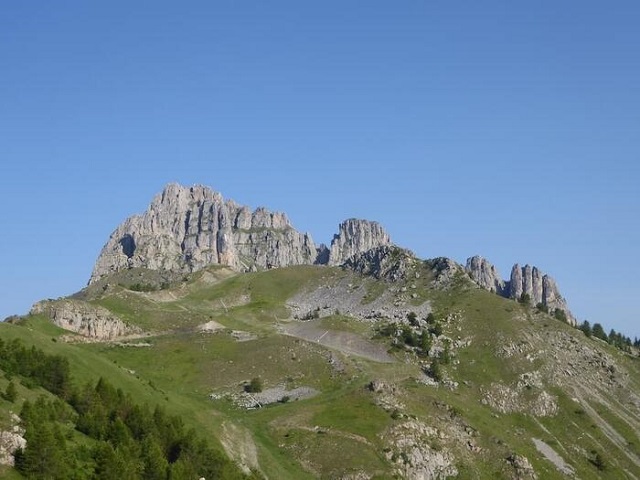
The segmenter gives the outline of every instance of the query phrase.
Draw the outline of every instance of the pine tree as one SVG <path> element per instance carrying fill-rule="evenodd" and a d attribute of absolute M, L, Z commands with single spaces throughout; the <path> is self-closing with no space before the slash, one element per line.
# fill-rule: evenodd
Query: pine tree
<path fill-rule="evenodd" d="M 592 331 L 590 323 L 586 320 L 585 319 L 581 325 L 580 324 L 580 329 L 587 337 L 591 337 L 592 333 Z"/>
<path fill-rule="evenodd" d="M 608 337 L 600 323 L 594 323 L 593 327 L 592 328 L 592 335 L 595 337 L 605 341 L 608 341 Z"/>
<path fill-rule="evenodd" d="M 419 346 L 420 350 L 420 354 L 425 356 L 428 355 L 432 345 L 430 333 L 424 328 L 420 336 Z"/>
<path fill-rule="evenodd" d="M 17 399 L 17 390 L 14 382 L 12 380 L 7 386 L 7 387 L 3 396 L 6 400 L 12 403 Z"/>
<path fill-rule="evenodd" d="M 29 478 L 55 479 L 64 479 L 68 478 L 69 471 L 66 459 L 66 448 L 64 437 L 61 433 L 58 428 L 53 428 L 47 423 L 40 423 L 29 428 L 26 433 L 27 445 L 20 458 L 17 468 Z"/>
<path fill-rule="evenodd" d="M 200 478 L 199 473 L 195 470 L 194 466 L 191 462 L 181 459 L 171 465 L 170 474 L 169 478 L 172 480 L 179 480 L 191 478 Z"/>
<path fill-rule="evenodd" d="M 143 467 L 142 478 L 145 480 L 166 480 L 168 471 L 169 464 L 163 453 L 162 448 L 156 440 L 150 437 L 146 437 L 143 442 L 142 447 L 141 459 L 143 463 Z"/>
<path fill-rule="evenodd" d="M 140 465 L 135 457 L 123 449 L 114 449 L 108 442 L 102 442 L 96 449 L 94 456 L 96 461 L 95 480 L 135 480 L 140 478 Z"/>
<path fill-rule="evenodd" d="M 429 371 L 430 376 L 436 381 L 439 382 L 443 379 L 443 375 L 439 360 L 436 358 L 434 358 L 430 366 Z"/>

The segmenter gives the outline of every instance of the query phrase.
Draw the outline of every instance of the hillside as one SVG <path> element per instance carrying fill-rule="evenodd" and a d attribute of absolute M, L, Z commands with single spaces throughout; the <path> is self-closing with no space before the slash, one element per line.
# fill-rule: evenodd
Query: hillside
<path fill-rule="evenodd" d="M 466 267 L 444 258 L 424 260 L 390 243 L 388 236 L 374 223 L 345 222 L 331 247 L 318 248 L 313 260 L 270 268 L 257 262 L 250 268 L 213 262 L 196 266 L 175 254 L 177 242 L 171 241 L 175 270 L 162 259 L 151 265 L 140 255 L 134 264 L 111 269 L 101 259 L 88 287 L 68 298 L 38 302 L 29 315 L 0 324 L 0 338 L 67 358 L 74 385 L 95 384 L 101 376 L 137 403 L 161 407 L 208 441 L 210 448 L 230 458 L 239 469 L 228 468 L 225 479 L 241 474 L 273 479 L 330 478 L 352 479 L 435 478 L 486 479 L 640 478 L 640 360 L 637 349 L 622 350 L 581 331 L 558 313 L 561 297 L 552 279 L 531 268 L 514 269 L 509 283 L 502 282 L 489 264 L 472 258 Z M 10 432 L 25 401 L 54 395 L 21 375 L 4 373 L 0 377 L 0 392 L 5 392 L 11 380 L 18 387 L 16 400 L 0 399 L 0 428 Z M 96 443 L 68 425 L 71 446 Z M 271 248 L 271 240 L 253 244 L 253 260 L 264 258 L 260 248 Z M 109 245 L 121 245 L 116 234 L 103 250 L 102 259 L 114 254 Z M 96 478 L 91 460 L 86 460 L 86 478 Z M 22 478 L 15 469 L 4 466 L 6 478 Z"/>

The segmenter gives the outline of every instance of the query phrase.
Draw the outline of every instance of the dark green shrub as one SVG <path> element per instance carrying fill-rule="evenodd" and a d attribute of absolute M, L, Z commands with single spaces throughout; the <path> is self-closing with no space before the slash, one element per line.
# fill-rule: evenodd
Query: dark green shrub
<path fill-rule="evenodd" d="M 8 401 L 14 403 L 17 398 L 17 390 L 15 385 L 13 381 L 11 381 L 8 385 L 3 395 L 3 398 Z"/>
<path fill-rule="evenodd" d="M 565 311 L 561 309 L 557 308 L 554 311 L 554 317 L 558 320 L 565 322 L 567 322 L 567 317 Z"/>
<path fill-rule="evenodd" d="M 262 392 L 263 388 L 263 384 L 262 380 L 258 377 L 254 377 L 250 382 L 249 384 L 246 384 L 244 388 L 247 393 L 258 393 Z"/>

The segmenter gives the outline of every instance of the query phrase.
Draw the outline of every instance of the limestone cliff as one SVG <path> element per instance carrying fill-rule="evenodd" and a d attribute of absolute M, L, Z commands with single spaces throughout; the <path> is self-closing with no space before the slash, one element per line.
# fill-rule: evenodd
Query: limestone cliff
<path fill-rule="evenodd" d="M 561 295 L 554 279 L 549 276 L 542 273 L 537 267 L 528 265 L 521 267 L 516 263 L 512 269 L 508 289 L 508 296 L 513 299 L 521 299 L 524 295 L 528 296 L 530 304 L 534 306 L 541 305 L 545 307 L 552 313 L 557 310 L 562 310 L 566 316 L 568 323 L 575 325 L 576 321 L 568 308 L 566 301 Z"/>
<path fill-rule="evenodd" d="M 496 268 L 485 259 L 479 256 L 475 256 L 468 259 L 465 269 L 472 280 L 482 288 L 492 291 L 507 298 L 518 300 L 526 298 L 532 306 L 542 306 L 552 314 L 557 310 L 562 310 L 566 316 L 567 323 L 576 325 L 576 320 L 569 310 L 566 301 L 561 295 L 554 279 L 540 271 L 537 267 L 528 265 L 521 267 L 517 264 L 513 266 L 509 280 L 505 281 L 501 279 Z"/>
<path fill-rule="evenodd" d="M 482 257 L 478 256 L 474 256 L 467 259 L 467 261 L 465 269 L 471 278 L 481 287 L 487 290 L 492 291 L 500 295 L 503 295 L 505 288 L 505 283 L 501 278 L 496 268 L 492 264 Z"/>
<path fill-rule="evenodd" d="M 344 266 L 363 275 L 369 275 L 379 279 L 383 278 L 394 281 L 404 279 L 407 275 L 409 268 L 415 264 L 417 260 L 413 253 L 408 250 L 402 249 L 398 247 L 389 245 L 383 245 L 352 256 L 344 263 Z"/>
<path fill-rule="evenodd" d="M 340 224 L 338 234 L 335 235 L 331 243 L 328 261 L 328 265 L 342 265 L 352 256 L 371 250 L 375 248 L 391 244 L 389 235 L 379 223 L 365 220 L 351 218 Z"/>
<path fill-rule="evenodd" d="M 92 272 L 90 283 L 110 273 L 133 267 L 141 267 L 157 270 L 165 269 L 177 272 L 192 272 L 212 264 L 224 264 L 241 271 L 284 266 L 314 263 L 317 253 L 314 243 L 309 235 L 296 232 L 284 213 L 272 213 L 261 207 L 253 211 L 230 200 L 225 201 L 221 195 L 204 186 L 185 187 L 177 184 L 170 184 L 153 200 L 145 214 L 130 217 L 114 231 L 100 254 Z"/>
<path fill-rule="evenodd" d="M 114 231 L 96 261 L 89 284 L 115 272 L 136 267 L 182 274 L 199 270 L 209 265 L 226 265 L 237 271 L 245 271 L 306 264 L 345 265 L 364 274 L 371 274 L 378 277 L 402 276 L 396 265 L 398 248 L 393 245 L 386 230 L 377 222 L 352 218 L 342 222 L 329 247 L 322 245 L 316 247 L 310 235 L 301 233 L 294 229 L 286 215 L 260 208 L 253 211 L 230 200 L 223 199 L 222 195 L 204 186 L 185 187 L 177 184 L 169 184 L 152 202 L 145 213 L 130 217 Z M 494 266 L 481 256 L 468 258 L 465 271 L 479 286 L 508 298 L 520 299 L 523 294 L 528 295 L 532 306 L 541 304 L 552 313 L 557 310 L 564 311 L 570 324 L 575 322 L 553 279 L 531 266 L 514 266 L 509 282 L 502 280 Z M 452 261 L 438 278 L 447 279 L 463 268 Z"/>
<path fill-rule="evenodd" d="M 7 430 L 0 430 L 0 466 L 15 466 L 15 454 L 19 451 L 25 449 L 27 443 L 24 437 L 25 433 L 25 429 L 21 425 L 21 418 L 12 412 L 9 412 L 9 419 L 10 425 L 6 425 L 6 427 L 11 427 Z"/>
<path fill-rule="evenodd" d="M 96 340 L 110 340 L 131 334 L 140 333 L 140 329 L 128 325 L 108 310 L 104 308 L 79 300 L 63 299 L 65 300 L 46 300 L 36 303 L 31 310 L 31 314 L 44 314 L 56 325 L 64 329 L 75 332 L 83 336 Z"/>

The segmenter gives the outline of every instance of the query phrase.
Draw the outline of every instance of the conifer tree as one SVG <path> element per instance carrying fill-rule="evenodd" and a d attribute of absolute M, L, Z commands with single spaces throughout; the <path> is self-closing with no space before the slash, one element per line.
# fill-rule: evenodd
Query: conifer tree
<path fill-rule="evenodd" d="M 3 396 L 6 400 L 13 403 L 17 398 L 17 390 L 14 382 L 12 380 L 7 386 L 7 387 Z"/>

